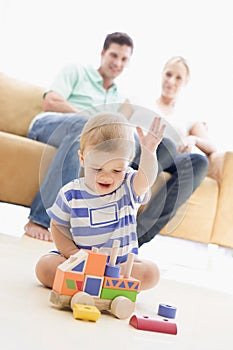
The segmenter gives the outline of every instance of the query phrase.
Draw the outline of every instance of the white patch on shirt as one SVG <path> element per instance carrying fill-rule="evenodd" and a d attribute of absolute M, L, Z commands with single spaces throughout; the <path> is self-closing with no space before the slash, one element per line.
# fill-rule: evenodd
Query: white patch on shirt
<path fill-rule="evenodd" d="M 91 226 L 97 226 L 101 225 L 101 226 L 109 224 L 119 222 L 118 207 L 117 203 L 111 203 L 111 204 L 104 206 L 96 208 L 93 208 L 89 209 L 90 225 Z"/>

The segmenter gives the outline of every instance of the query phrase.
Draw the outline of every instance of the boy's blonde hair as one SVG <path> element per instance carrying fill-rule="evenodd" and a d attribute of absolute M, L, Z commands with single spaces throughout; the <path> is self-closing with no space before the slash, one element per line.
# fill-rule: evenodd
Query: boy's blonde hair
<path fill-rule="evenodd" d="M 89 146 L 95 148 L 96 150 L 109 152 L 121 149 L 124 151 L 126 156 L 128 155 L 130 160 L 134 157 L 135 151 L 134 126 L 128 122 L 128 121 L 122 114 L 118 113 L 103 112 L 96 115 L 89 120 L 85 125 L 80 136 L 80 151 L 83 153 L 86 147 Z"/>

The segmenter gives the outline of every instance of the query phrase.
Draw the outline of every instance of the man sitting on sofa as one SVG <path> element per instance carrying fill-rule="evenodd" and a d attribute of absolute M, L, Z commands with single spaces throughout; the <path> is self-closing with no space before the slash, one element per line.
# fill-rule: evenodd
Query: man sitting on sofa
<path fill-rule="evenodd" d="M 107 35 L 101 54 L 101 61 L 100 66 L 97 70 L 92 67 L 86 67 L 71 65 L 65 67 L 57 77 L 50 90 L 44 96 L 43 108 L 45 112 L 35 117 L 29 129 L 28 137 L 35 140 L 57 147 L 57 151 L 39 191 L 33 201 L 29 216 L 29 221 L 25 226 L 25 233 L 29 236 L 44 240 L 52 240 L 49 230 L 50 222 L 46 209 L 52 205 L 60 188 L 65 184 L 78 176 L 80 169 L 77 151 L 79 147 L 79 136 L 88 117 L 95 112 L 101 110 L 100 106 L 105 109 L 125 111 L 124 106 L 127 110 L 127 100 L 120 94 L 114 81 L 123 71 L 129 61 L 133 51 L 133 41 L 127 34 L 118 32 Z M 180 205 L 186 201 L 203 180 L 206 175 L 209 163 L 205 157 L 199 157 L 191 160 L 188 154 L 184 154 L 182 158 L 179 158 L 179 162 L 175 162 L 175 146 L 169 139 L 163 139 L 157 150 L 157 154 L 160 170 L 173 169 L 169 180 L 151 200 L 147 208 L 137 217 L 139 245 L 149 241 L 160 231 L 175 214 Z M 133 165 L 137 167 L 139 154 Z"/>

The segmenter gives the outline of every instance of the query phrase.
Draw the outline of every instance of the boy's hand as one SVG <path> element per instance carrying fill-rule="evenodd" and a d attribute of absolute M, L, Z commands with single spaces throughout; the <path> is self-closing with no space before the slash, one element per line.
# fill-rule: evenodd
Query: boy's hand
<path fill-rule="evenodd" d="M 166 126 L 164 123 L 161 127 L 161 117 L 155 117 L 153 121 L 147 134 L 145 136 L 141 127 L 137 126 L 136 128 L 139 138 L 141 147 L 146 149 L 154 153 L 154 152 L 161 141 L 163 137 Z"/>
<path fill-rule="evenodd" d="M 157 147 L 162 140 L 165 128 L 165 124 L 161 126 L 161 117 L 155 117 L 148 131 L 145 135 L 141 127 L 138 126 L 136 127 L 141 147 L 141 154 L 140 158 L 139 169 L 136 174 L 134 178 L 134 182 L 133 182 L 136 195 L 139 196 L 147 192 L 148 190 L 153 184 L 157 176 L 158 170 L 158 164 L 156 155 L 155 151 Z"/>

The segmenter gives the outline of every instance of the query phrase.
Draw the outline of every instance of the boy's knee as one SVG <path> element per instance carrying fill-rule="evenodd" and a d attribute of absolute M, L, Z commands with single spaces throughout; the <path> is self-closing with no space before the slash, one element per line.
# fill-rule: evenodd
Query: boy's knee
<path fill-rule="evenodd" d="M 61 256 L 57 255 L 49 255 L 49 254 L 40 258 L 35 267 L 35 272 L 36 276 L 40 283 L 42 283 L 45 287 L 52 288 L 56 272 L 57 267 L 66 259 Z"/>
<path fill-rule="evenodd" d="M 148 273 L 149 273 L 148 279 L 151 283 L 150 289 L 151 288 L 157 285 L 160 279 L 160 272 L 158 266 L 154 263 L 150 263 L 152 264 L 151 268 Z"/>

